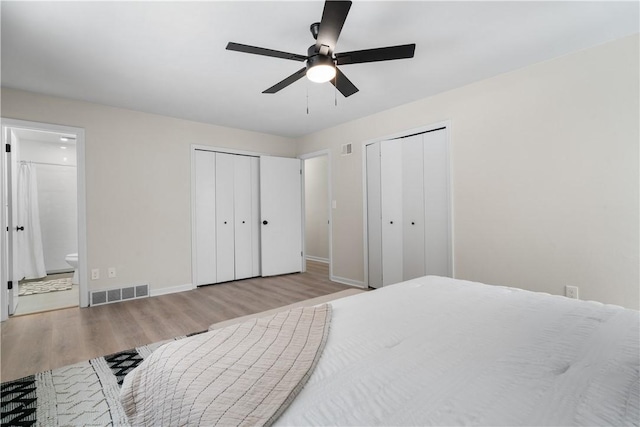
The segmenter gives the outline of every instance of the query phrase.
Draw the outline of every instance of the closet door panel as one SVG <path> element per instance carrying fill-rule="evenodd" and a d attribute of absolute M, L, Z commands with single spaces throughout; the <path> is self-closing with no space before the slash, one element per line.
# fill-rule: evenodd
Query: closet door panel
<path fill-rule="evenodd" d="M 452 272 L 450 256 L 451 252 L 450 241 L 449 179 L 448 160 L 446 137 L 446 130 L 425 133 L 424 156 L 425 219 L 425 242 L 426 274 L 432 275 L 451 276 Z"/>
<path fill-rule="evenodd" d="M 233 180 L 234 188 L 234 201 L 235 247 L 235 279 L 242 279 L 252 277 L 253 268 L 252 245 L 252 217 L 251 157 L 237 155 L 233 157 L 234 163 L 234 176 Z"/>
<path fill-rule="evenodd" d="M 367 228 L 368 250 L 368 286 L 378 288 L 382 286 L 382 243 L 381 198 L 380 143 L 366 145 L 367 189 Z"/>
<path fill-rule="evenodd" d="M 216 153 L 216 246 L 217 282 L 233 281 L 235 277 L 234 246 L 234 155 L 222 153 Z"/>
<path fill-rule="evenodd" d="M 256 277 L 261 275 L 260 243 L 260 161 L 258 157 L 250 157 L 251 183 L 251 247 L 252 269 L 252 277 Z"/>
<path fill-rule="evenodd" d="M 196 151 L 194 163 L 195 173 L 195 259 L 194 281 L 196 286 L 215 283 L 216 279 L 216 234 L 215 211 L 216 207 L 215 176 L 215 153 L 206 151 Z"/>
<path fill-rule="evenodd" d="M 402 204 L 402 147 L 401 142 L 397 141 L 382 141 L 380 146 L 381 154 L 381 184 L 382 228 L 382 260 L 383 286 L 400 282 L 403 280 Z"/>
<path fill-rule="evenodd" d="M 424 185 L 423 164 L 424 160 L 423 149 L 423 135 L 417 135 L 402 139 L 402 192 L 403 214 L 403 280 L 408 280 L 425 275 L 425 258 Z"/>

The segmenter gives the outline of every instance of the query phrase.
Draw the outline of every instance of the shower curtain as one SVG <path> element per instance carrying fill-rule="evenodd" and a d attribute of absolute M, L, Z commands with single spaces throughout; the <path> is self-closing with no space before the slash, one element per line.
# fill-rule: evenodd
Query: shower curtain
<path fill-rule="evenodd" d="M 39 212 L 36 173 L 36 167 L 29 163 L 22 163 L 19 169 L 17 203 L 18 201 L 18 226 L 24 227 L 24 230 L 18 231 L 17 236 L 18 262 L 22 278 L 29 279 L 41 278 L 46 276 Z"/>

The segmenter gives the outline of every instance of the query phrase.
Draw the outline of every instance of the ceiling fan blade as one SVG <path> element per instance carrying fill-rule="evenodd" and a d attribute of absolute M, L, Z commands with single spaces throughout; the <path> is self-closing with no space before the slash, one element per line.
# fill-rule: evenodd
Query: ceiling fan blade
<path fill-rule="evenodd" d="M 303 68 L 297 71 L 293 74 L 271 87 L 261 93 L 266 93 L 273 94 L 281 90 L 305 76 L 307 68 L 303 66 Z"/>
<path fill-rule="evenodd" d="M 285 52 L 264 48 L 247 45 L 231 42 L 229 42 L 226 48 L 228 50 L 259 55 L 279 58 L 292 60 L 304 62 L 307 58 L 306 56 Z"/>
<path fill-rule="evenodd" d="M 342 93 L 344 97 L 348 97 L 354 94 L 360 90 L 336 67 L 336 75 L 335 79 L 331 80 L 331 83 Z"/>
<path fill-rule="evenodd" d="M 320 23 L 318 35 L 316 41 L 316 46 L 318 50 L 323 45 L 328 46 L 331 53 L 334 50 L 341 31 L 352 3 L 351 1 L 336 1 L 326 0 L 324 8 L 322 18 Z"/>
<path fill-rule="evenodd" d="M 337 65 L 341 65 L 363 63 L 400 59 L 411 58 L 414 56 L 415 48 L 416 44 L 409 44 L 403 45 L 389 47 L 369 49 L 335 54 L 336 61 Z"/>

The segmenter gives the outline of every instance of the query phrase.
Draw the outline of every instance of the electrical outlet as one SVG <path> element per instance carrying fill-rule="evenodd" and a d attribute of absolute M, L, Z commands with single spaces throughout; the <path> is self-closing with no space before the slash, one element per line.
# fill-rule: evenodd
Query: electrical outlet
<path fill-rule="evenodd" d="M 108 268 L 108 277 L 111 278 L 115 278 L 116 276 L 116 269 L 115 267 L 112 267 Z"/>
<path fill-rule="evenodd" d="M 92 280 L 96 280 L 100 278 L 100 273 L 99 269 L 96 268 L 91 270 L 91 278 Z"/>
<path fill-rule="evenodd" d="M 579 299 L 579 291 L 577 286 L 565 286 L 565 296 L 569 298 L 575 299 Z"/>

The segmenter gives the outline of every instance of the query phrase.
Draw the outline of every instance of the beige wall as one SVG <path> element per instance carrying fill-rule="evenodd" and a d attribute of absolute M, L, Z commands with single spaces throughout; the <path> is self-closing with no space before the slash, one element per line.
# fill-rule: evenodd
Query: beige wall
<path fill-rule="evenodd" d="M 434 96 L 301 138 L 298 142 L 284 138 L 12 90 L 2 89 L 2 117 L 80 127 L 86 130 L 88 269 L 101 268 L 102 279 L 90 282 L 91 290 L 148 282 L 155 292 L 191 283 L 190 144 L 201 144 L 290 156 L 331 148 L 332 153 L 333 221 L 333 276 L 355 283 L 363 281 L 362 143 L 444 120 L 452 120 L 451 146 L 453 189 L 454 258 L 456 277 L 562 294 L 566 285 L 579 286 L 581 298 L 639 308 L 639 104 L 638 100 L 639 46 L 637 35 Z M 354 155 L 340 156 L 340 144 L 353 143 Z M 117 267 L 118 278 L 106 279 L 106 267 Z"/>
<path fill-rule="evenodd" d="M 332 184 L 337 207 L 333 212 L 333 275 L 356 281 L 364 280 L 363 252 L 362 157 L 363 142 L 445 120 L 452 120 L 451 144 L 455 277 L 563 295 L 565 285 L 578 285 L 581 298 L 617 304 L 637 309 L 639 305 L 639 83 L 639 39 L 636 35 L 627 38 L 492 78 L 307 136 L 300 140 L 299 154 L 330 148 L 332 152 Z M 340 156 L 340 145 L 353 142 L 354 156 Z"/>
<path fill-rule="evenodd" d="M 328 224 L 329 217 L 328 212 L 328 184 L 327 155 L 306 159 L 304 164 L 305 176 L 305 254 L 314 258 L 329 259 Z"/>
<path fill-rule="evenodd" d="M 295 142 L 287 138 L 210 125 L 81 102 L 45 96 L 2 88 L 1 117 L 85 128 L 86 162 L 87 223 L 88 269 L 101 268 L 101 279 L 88 281 L 90 289 L 101 289 L 148 282 L 154 294 L 166 289 L 191 283 L 190 144 L 198 144 L 216 146 L 287 156 L 295 156 Z M 117 278 L 107 278 L 107 267 L 117 267 Z"/>

